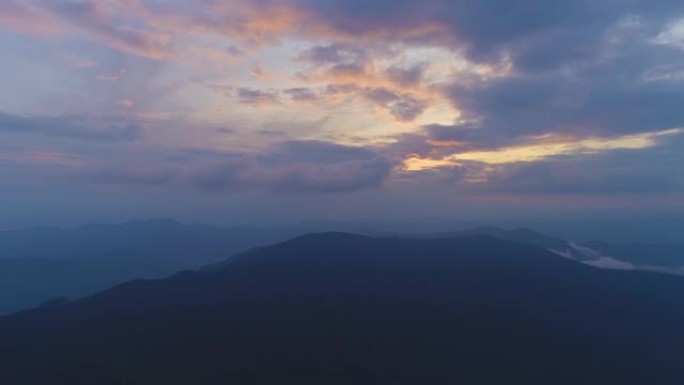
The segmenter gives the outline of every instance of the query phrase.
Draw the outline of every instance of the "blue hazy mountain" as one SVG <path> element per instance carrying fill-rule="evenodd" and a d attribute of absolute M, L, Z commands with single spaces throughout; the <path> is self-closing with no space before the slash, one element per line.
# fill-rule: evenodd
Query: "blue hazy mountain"
<path fill-rule="evenodd" d="M 193 269 L 222 260 L 235 253 L 256 246 L 284 240 L 300 233 L 284 229 L 272 230 L 252 228 L 224 228 L 202 225 L 188 225 L 169 220 L 150 220 L 116 225 L 87 225 L 71 229 L 38 228 L 26 230 L 0 232 L 0 315 L 36 306 L 49 299 L 63 297 L 75 299 L 133 279 L 146 278 L 161 278 L 184 270 Z"/>
<path fill-rule="evenodd" d="M 224 260 L 230 255 L 250 248 L 284 240 L 304 233 L 333 230 L 372 235 L 384 234 L 370 226 L 356 223 L 309 221 L 286 227 L 221 227 L 195 224 L 182 224 L 172 220 L 162 219 L 126 223 L 121 225 L 87 225 L 71 229 L 37 228 L 27 230 L 0 232 L 0 315 L 37 306 L 46 301 L 62 298 L 76 299 L 133 279 L 148 278 L 161 278 L 185 270 L 195 269 Z M 629 244 L 594 242 L 580 245 L 560 238 L 524 228 L 509 230 L 496 227 L 478 227 L 467 230 L 444 232 L 427 235 L 401 235 L 416 238 L 441 238 L 486 235 L 545 248 L 570 258 L 589 263 L 604 264 L 603 257 L 609 257 L 608 263 L 617 260 L 620 268 L 644 268 L 658 271 L 684 273 L 684 246 L 673 244 Z"/>
<path fill-rule="evenodd" d="M 456 238 L 477 235 L 486 235 L 505 240 L 541 247 L 564 257 L 600 267 L 618 269 L 644 270 L 665 273 L 684 275 L 684 244 L 668 243 L 608 242 L 603 241 L 575 242 L 543 233 L 527 228 L 506 229 L 492 226 L 481 226 L 463 230 L 433 233 L 429 234 L 391 234 L 391 235 L 422 239 L 441 238 Z"/>
<path fill-rule="evenodd" d="M 672 385 L 684 383 L 684 278 L 645 272 L 600 270 L 560 256 L 541 248 L 484 236 L 430 239 L 377 238 L 335 233 L 302 236 L 286 242 L 241 253 L 208 271 L 183 273 L 164 280 L 130 282 L 81 301 L 59 303 L 0 319 L 0 353 L 5 383 L 18 384 L 217 384 L 571 384 Z"/>

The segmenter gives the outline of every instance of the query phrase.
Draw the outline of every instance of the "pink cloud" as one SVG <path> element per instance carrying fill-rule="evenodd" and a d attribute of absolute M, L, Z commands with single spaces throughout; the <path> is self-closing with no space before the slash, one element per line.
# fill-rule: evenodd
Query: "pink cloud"
<path fill-rule="evenodd" d="M 63 25 L 31 5 L 27 2 L 21 2 L 13 0 L 3 0 L 0 4 L 0 27 L 4 27 L 10 30 L 44 36 L 51 36 L 64 31 Z"/>
<path fill-rule="evenodd" d="M 21 164 L 38 165 L 49 165 L 56 166 L 75 167 L 83 165 L 84 163 L 80 157 L 64 153 L 41 149 L 39 150 L 34 150 L 10 152 L 0 152 L 0 162 L 5 162 Z"/>
<path fill-rule="evenodd" d="M 429 40 L 430 36 L 445 33 L 444 26 L 426 19 L 420 19 L 409 24 L 394 25 L 385 21 L 361 20 L 356 22 L 347 15 L 332 17 L 321 11 L 320 7 L 294 0 L 268 0 L 256 2 L 245 0 L 222 2 L 208 0 L 171 2 L 148 2 L 137 0 L 119 0 L 49 1 L 41 0 L 22 2 L 7 0 L 0 5 L 0 24 L 21 32 L 36 32 L 53 35 L 56 31 L 69 31 L 80 37 L 93 38 L 117 50 L 153 59 L 170 59 L 178 57 L 184 42 L 193 35 L 211 35 L 225 39 L 239 40 L 248 47 L 256 47 L 276 43 L 286 36 L 297 36 L 320 42 L 328 41 L 364 44 L 380 40 L 395 41 Z"/>

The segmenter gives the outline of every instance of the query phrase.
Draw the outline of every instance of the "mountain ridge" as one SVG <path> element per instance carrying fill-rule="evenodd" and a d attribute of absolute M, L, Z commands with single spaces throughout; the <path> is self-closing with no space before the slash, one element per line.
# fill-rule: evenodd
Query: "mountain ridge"
<path fill-rule="evenodd" d="M 378 238 L 336 233 L 309 235 L 244 253 L 217 272 L 185 272 L 164 280 L 131 282 L 80 301 L 0 318 L 1 355 L 9 357 L 4 375 L 30 383 L 76 383 L 88 375 L 88 380 L 104 384 L 186 384 L 194 380 L 209 385 L 235 382 L 245 384 L 280 383 L 350 383 L 445 384 L 461 380 L 469 383 L 584 384 L 678 384 L 683 378 L 679 357 L 684 353 L 683 310 L 684 279 L 640 272 L 607 271 L 580 264 L 537 247 L 484 237 L 433 239 Z M 31 375 L 21 372 L 29 359 L 16 351 L 31 345 Z"/>
<path fill-rule="evenodd" d="M 36 306 L 54 299 L 77 299 L 125 281 L 138 278 L 160 278 L 188 269 L 210 270 L 233 254 L 259 246 L 286 240 L 316 228 L 329 228 L 347 233 L 353 228 L 357 234 L 401 238 L 448 238 L 484 234 L 507 240 L 543 247 L 565 257 L 603 268 L 644 270 L 672 274 L 684 275 L 684 247 L 676 245 L 625 245 L 596 242 L 586 245 L 574 243 L 527 228 L 506 229 L 490 226 L 483 226 L 465 230 L 426 234 L 387 233 L 354 223 L 306 222 L 291 228 L 265 228 L 239 227 L 227 228 L 198 224 L 184 224 L 175 220 L 163 218 L 128 222 L 119 225 L 103 224 L 90 224 L 68 229 L 46 228 L 18 231 L 0 232 L 0 314 L 6 314 Z"/>

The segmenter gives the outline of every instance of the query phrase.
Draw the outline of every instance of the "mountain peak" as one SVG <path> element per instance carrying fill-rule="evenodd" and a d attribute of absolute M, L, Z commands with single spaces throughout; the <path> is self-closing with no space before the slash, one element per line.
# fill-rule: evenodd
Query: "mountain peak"
<path fill-rule="evenodd" d="M 684 291 L 684 280 L 647 274 L 606 272 L 554 255 L 544 249 L 480 235 L 457 238 L 410 239 L 402 238 L 377 238 L 335 232 L 310 234 L 270 246 L 258 248 L 229 260 L 219 270 L 180 274 L 164 280 L 130 282 L 84 300 L 46 307 L 0 319 L 0 355 L 6 358 L 2 376 L 12 383 L 110 383 L 107 379 L 126 378 L 118 383 L 178 384 L 199 383 L 210 385 L 287 383 L 306 384 L 522 383 L 527 384 L 682 384 L 681 357 L 684 353 L 683 312 L 677 293 Z"/>

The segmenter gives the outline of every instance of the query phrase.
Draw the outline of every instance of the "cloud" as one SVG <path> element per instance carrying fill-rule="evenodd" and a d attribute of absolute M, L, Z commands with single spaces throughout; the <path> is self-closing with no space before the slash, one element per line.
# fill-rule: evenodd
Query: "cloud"
<path fill-rule="evenodd" d="M 81 169 L 72 175 L 77 180 L 88 183 L 97 184 L 105 184 L 135 186 L 160 186 L 165 185 L 173 181 L 180 174 L 180 170 L 174 167 L 164 166 L 130 165 L 119 165 L 89 166 Z"/>
<path fill-rule="evenodd" d="M 412 87 L 419 86 L 423 80 L 423 78 L 428 67 L 427 63 L 420 63 L 409 68 L 403 68 L 399 66 L 393 66 L 387 69 L 386 73 L 389 78 L 398 84 L 403 87 Z"/>
<path fill-rule="evenodd" d="M 602 140 L 586 140 L 561 144 L 566 151 L 558 154 L 560 144 L 545 144 L 541 142 L 538 146 L 469 152 L 468 146 L 458 142 L 442 142 L 445 147 L 433 148 L 434 144 L 420 144 L 419 138 L 410 136 L 397 144 L 405 148 L 397 154 L 405 153 L 407 148 L 421 151 L 403 160 L 403 169 L 408 178 L 425 179 L 426 174 L 432 179 L 450 184 L 456 193 L 466 196 L 502 195 L 507 196 L 612 196 L 620 195 L 643 196 L 680 196 L 684 191 L 684 181 L 679 164 L 684 161 L 684 156 L 681 150 L 684 138 L 679 131 L 654 136 L 644 135 L 637 138 Z M 455 173 L 463 177 L 457 178 L 450 177 Z M 460 149 L 460 153 L 452 154 Z"/>
<path fill-rule="evenodd" d="M 248 188 L 281 191 L 352 191 L 382 184 L 398 160 L 412 162 L 409 168 L 459 186 L 456 191 L 512 194 L 645 194 L 678 191 L 680 172 L 669 163 L 680 159 L 675 153 L 680 147 L 668 146 L 670 155 L 659 152 L 674 135 L 657 135 L 684 126 L 684 50 L 680 39 L 684 2 L 667 0 L 657 2 L 576 0 L 9 0 L 0 4 L 0 24 L 15 30 L 22 26 L 58 26 L 63 36 L 59 48 L 80 51 L 74 57 L 87 57 L 89 79 L 101 80 L 84 89 L 63 89 L 84 83 L 84 72 L 59 82 L 59 94 L 87 94 L 85 103 L 71 102 L 78 111 L 90 109 L 89 114 L 57 117 L 0 114 L 0 131 L 77 139 L 85 141 L 128 142 L 142 139 L 141 114 L 214 119 L 209 112 L 230 110 L 231 118 L 246 125 L 232 131 L 228 159 L 162 167 L 126 177 L 128 166 L 102 170 L 102 180 L 145 184 L 190 183 L 212 191 Z M 242 154 L 242 139 L 254 140 L 253 148 L 275 140 L 264 135 L 276 131 L 280 138 L 323 138 L 368 146 L 366 150 L 319 142 L 287 142 L 260 154 Z M 184 146 L 192 135 L 192 145 L 213 147 L 212 139 L 190 134 L 177 122 L 163 143 Z M 278 105 L 284 122 L 266 123 L 255 108 Z M 230 98 L 197 97 L 206 84 L 241 84 L 219 90 Z M 193 60 L 213 60 L 215 73 L 200 73 L 187 64 Z M 292 130 L 285 121 L 295 114 L 299 125 L 316 120 L 305 129 Z M 112 109 L 131 118 L 93 118 L 112 115 Z M 211 121 L 212 134 L 226 122 Z M 663 167 L 647 159 L 657 153 Z M 379 150 L 376 143 L 398 141 Z"/>
<path fill-rule="evenodd" d="M 379 187 L 389 175 L 394 165 L 388 160 L 369 150 L 343 146 L 325 142 L 299 141 L 282 143 L 269 151 L 261 154 L 222 153 L 218 152 L 188 153 L 171 163 L 147 158 L 134 163 L 119 163 L 92 165 L 77 170 L 74 175 L 76 179 L 87 183 L 141 186 L 163 186 L 173 183 L 181 185 L 192 185 L 205 192 L 218 193 L 248 190 L 262 190 L 274 192 L 304 192 L 327 193 L 348 192 Z"/>
<path fill-rule="evenodd" d="M 12 30 L 34 34 L 49 36 L 63 32 L 63 26 L 55 20 L 51 18 L 29 2 L 12 0 L 3 0 L 0 4 L 0 25 Z"/>
<path fill-rule="evenodd" d="M 646 265 L 638 265 L 606 256 L 601 256 L 598 260 L 592 261 L 586 261 L 582 263 L 602 269 L 615 270 L 628 270 L 647 271 L 675 275 L 684 276 L 684 266 L 676 267 L 670 267 Z"/>
<path fill-rule="evenodd" d="M 489 137 L 491 141 L 512 143 L 528 136 L 556 133 L 574 137 L 611 136 L 656 132 L 684 126 L 684 116 L 678 106 L 677 100 L 684 96 L 684 83 L 676 80 L 676 75 L 684 73 L 684 50 L 654 43 L 653 39 L 659 29 L 638 18 L 631 21 L 618 21 L 582 40 L 597 48 L 573 56 L 573 58 L 555 57 L 559 64 L 541 69 L 519 68 L 513 73 L 483 81 L 462 82 L 456 81 L 445 89 L 445 94 L 462 113 L 461 118 L 480 128 L 481 135 Z M 563 41 L 555 41 L 559 48 L 568 48 Z M 514 59 L 515 65 L 520 66 L 522 58 Z M 533 60 L 528 56 L 524 60 Z"/>
<path fill-rule="evenodd" d="M 587 247 L 571 244 L 571 249 L 565 251 L 561 251 L 549 249 L 552 252 L 566 258 L 572 259 L 584 264 L 602 269 L 614 270 L 645 271 L 676 275 L 684 275 L 684 265 L 680 266 L 663 266 L 644 264 L 640 264 L 614 258 L 610 256 L 604 255 L 600 252 Z M 582 258 L 577 258 L 577 254 L 573 253 L 572 249 L 578 249 Z M 588 253 L 590 255 L 584 255 Z"/>
<path fill-rule="evenodd" d="M 647 167 L 631 164 L 627 165 L 611 164 L 604 159 L 599 158 L 590 160 L 566 161 L 553 161 L 511 165 L 495 168 L 488 172 L 486 181 L 475 188 L 491 192 L 525 194 L 533 194 L 594 195 L 634 193 L 640 194 L 647 193 L 664 193 L 678 190 L 677 182 L 667 171 L 651 165 Z"/>
<path fill-rule="evenodd" d="M 400 96 L 395 93 L 384 88 L 377 88 L 371 89 L 366 90 L 366 94 L 367 98 L 378 104 L 383 106 L 387 106 L 390 104 L 395 102 L 400 99 Z"/>
<path fill-rule="evenodd" d="M 322 65 L 348 63 L 355 63 L 360 64 L 364 62 L 366 58 L 366 52 L 362 47 L 345 43 L 336 43 L 320 46 L 315 46 L 304 51 L 299 54 L 299 59 L 305 61 L 318 65 Z"/>
<path fill-rule="evenodd" d="M 473 85 L 454 84 L 449 90 L 449 95 L 467 119 L 477 121 L 483 130 L 498 134 L 500 138 L 511 140 L 522 136 L 542 134 L 559 131 L 569 134 L 582 135 L 651 132 L 665 130 L 684 126 L 684 115 L 679 112 L 676 100 L 684 94 L 684 84 L 665 81 L 652 81 L 644 79 L 643 74 L 649 67 L 642 68 L 641 72 L 621 73 L 619 63 L 614 65 L 582 71 L 573 75 L 558 73 L 541 77 L 537 76 L 516 76 Z"/>
<path fill-rule="evenodd" d="M 253 188 L 280 191 L 311 192 L 329 193 L 334 192 L 349 192 L 378 186 L 389 175 L 390 167 L 388 163 L 379 159 L 374 161 L 352 160 L 336 163 L 322 163 L 302 162 L 274 165 L 266 165 L 253 159 L 243 159 L 238 161 L 232 160 L 205 170 L 200 171 L 194 178 L 198 186 L 206 191 L 215 192 L 232 191 Z"/>
<path fill-rule="evenodd" d="M 385 45 L 399 43 L 417 46 L 438 46 L 465 51 L 471 60 L 493 62 L 509 56 L 522 68 L 553 68 L 571 61 L 581 61 L 583 55 L 599 52 L 595 37 L 626 18 L 636 16 L 651 24 L 663 24 L 682 12 L 684 6 L 677 0 L 664 0 L 648 4 L 636 1 L 612 1 L 598 2 L 590 0 L 562 1 L 520 0 L 503 4 L 497 0 L 376 0 L 371 2 L 359 0 L 332 0 L 326 1 L 304 0 L 235 0 L 228 3 L 209 0 L 190 1 L 180 0 L 165 2 L 112 0 L 100 1 L 36 0 L 37 5 L 68 23 L 84 29 L 117 49 L 152 58 L 167 58 L 176 55 L 169 38 L 180 40 L 190 31 L 241 41 L 253 46 L 277 43 L 280 39 L 293 36 L 313 41 L 319 44 L 308 55 L 311 60 L 322 62 L 341 62 L 349 52 L 346 43 Z"/>
<path fill-rule="evenodd" d="M 99 142 L 128 142 L 137 140 L 142 137 L 142 128 L 136 123 L 121 122 L 117 121 L 113 122 L 103 119 L 79 117 L 27 117 L 9 114 L 0 112 L 0 132 L 9 132 L 23 134 L 31 134 Z"/>
<path fill-rule="evenodd" d="M 317 101 L 318 97 L 315 91 L 309 88 L 298 87 L 296 88 L 292 88 L 284 90 L 283 93 L 289 96 L 291 100 L 299 102 L 308 102 Z"/>
<path fill-rule="evenodd" d="M 270 80 L 272 75 L 265 70 L 264 70 L 262 66 L 257 64 L 258 65 L 254 65 L 251 69 L 251 75 L 260 80 Z"/>
<path fill-rule="evenodd" d="M 450 125 L 434 124 L 425 126 L 424 129 L 428 140 L 432 141 L 434 145 L 462 146 L 469 149 L 492 148 L 498 147 L 501 143 L 499 136 L 490 130 L 483 129 L 476 124 L 464 123 Z"/>
<path fill-rule="evenodd" d="M 428 106 L 428 103 L 409 94 L 402 95 L 400 99 L 390 105 L 391 114 L 399 121 L 412 121 L 419 117 L 425 110 Z"/>
<path fill-rule="evenodd" d="M 75 155 L 48 150 L 34 149 L 33 150 L 13 151 L 0 150 L 0 163 L 6 163 L 28 165 L 42 165 L 68 167 L 78 167 L 84 165 L 84 160 L 80 157 Z"/>
<path fill-rule="evenodd" d="M 398 93 L 383 87 L 375 88 L 363 88 L 350 84 L 346 85 L 329 85 L 327 88 L 327 95 L 344 94 L 359 95 L 379 106 L 387 110 L 397 121 L 408 122 L 416 120 L 429 106 L 429 102 L 416 96 L 411 93 Z"/>
<path fill-rule="evenodd" d="M 265 91 L 256 89 L 240 87 L 241 88 L 237 88 L 236 93 L 237 98 L 240 103 L 249 104 L 262 105 L 269 104 L 273 104 L 278 102 L 278 94 L 274 91 Z"/>
<path fill-rule="evenodd" d="M 604 269 L 615 270 L 635 270 L 639 269 L 632 263 L 619 260 L 610 257 L 602 256 L 598 260 L 592 261 L 587 261 L 583 263 L 596 267 Z"/>
<path fill-rule="evenodd" d="M 268 153 L 258 156 L 250 156 L 234 157 L 217 165 L 197 171 L 193 178 L 199 187 L 205 190 L 217 192 L 248 188 L 257 188 L 280 191 L 325 192 L 349 192 L 369 188 L 377 187 L 389 176 L 392 166 L 390 162 L 369 150 L 338 145 L 330 143 L 310 141 L 294 141 L 281 144 Z"/>
<path fill-rule="evenodd" d="M 145 13 L 145 8 L 139 3 L 135 1 L 81 1 L 60 0 L 40 3 L 44 9 L 70 26 L 81 28 L 89 34 L 112 47 L 122 51 L 153 59 L 167 59 L 173 57 L 175 53 L 170 43 L 170 37 L 165 33 L 151 26 L 147 18 L 152 17 Z"/>
<path fill-rule="evenodd" d="M 581 55 L 596 52 L 595 37 L 627 17 L 636 15 L 649 23 L 661 23 L 684 11 L 684 5 L 674 0 L 669 0 L 653 3 L 615 1 L 597 2 L 589 0 L 566 1 L 520 0 L 503 4 L 497 0 L 429 0 L 418 2 L 410 0 L 380 0 L 369 2 L 358 0 L 334 0 L 323 2 L 311 0 L 302 0 L 289 2 L 305 8 L 314 19 L 339 35 L 360 38 L 372 36 L 379 40 L 402 40 L 419 44 L 444 45 L 466 49 L 469 57 L 476 61 L 496 61 L 507 55 L 512 57 L 516 63 L 526 63 L 531 68 L 550 68 L 577 59 L 582 60 Z"/>

